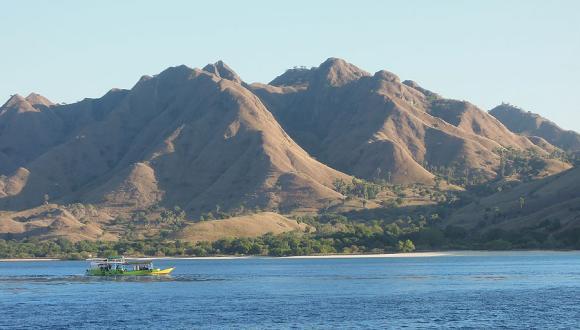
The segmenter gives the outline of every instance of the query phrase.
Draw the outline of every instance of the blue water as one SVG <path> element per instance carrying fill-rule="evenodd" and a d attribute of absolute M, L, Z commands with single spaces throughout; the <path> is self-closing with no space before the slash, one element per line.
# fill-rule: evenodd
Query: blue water
<path fill-rule="evenodd" d="M 52 262 L 0 262 L 0 328 L 114 328 L 118 329 L 151 327 L 180 328 L 445 328 L 453 327 L 482 328 L 580 328 L 580 252 L 520 252 L 513 253 L 462 254 L 451 256 L 422 258 L 294 259 L 258 258 L 227 260 L 158 260 L 155 265 L 161 267 L 176 266 L 174 276 L 161 278 L 101 278 L 83 276 L 85 262 L 70 261 Z"/>

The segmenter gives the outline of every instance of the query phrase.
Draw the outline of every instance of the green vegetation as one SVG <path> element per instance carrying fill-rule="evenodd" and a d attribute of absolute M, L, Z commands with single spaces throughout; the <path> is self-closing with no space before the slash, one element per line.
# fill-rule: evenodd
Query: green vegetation
<path fill-rule="evenodd" d="M 401 252 L 405 253 L 408 252 L 413 252 L 415 249 L 415 247 L 412 241 L 408 239 L 407 240 L 398 242 L 398 251 Z"/>
<path fill-rule="evenodd" d="M 424 161 L 423 166 L 436 176 L 436 183 L 438 187 L 441 180 L 444 180 L 451 184 L 463 187 L 467 187 L 480 184 L 487 181 L 486 176 L 482 171 L 468 168 L 465 164 L 459 163 L 454 163 L 448 166 L 436 166 Z"/>
<path fill-rule="evenodd" d="M 548 155 L 540 155 L 534 149 L 520 150 L 509 146 L 505 148 L 497 148 L 494 152 L 500 156 L 500 167 L 498 173 L 498 177 L 502 178 L 506 177 L 515 176 L 519 177 L 522 181 L 528 181 L 539 175 L 543 171 L 546 169 L 547 164 L 546 160 L 550 159 L 554 159 L 566 162 L 571 162 L 570 158 L 563 152 L 556 151 Z"/>
<path fill-rule="evenodd" d="M 117 242 L 91 241 L 72 242 L 62 239 L 42 241 L 36 239 L 20 240 L 0 240 L 0 258 L 33 258 L 46 257 L 70 259 L 82 259 L 92 257 L 104 257 L 112 255 L 143 256 L 190 256 L 245 255 L 282 256 L 342 253 L 385 253 L 438 250 L 477 249 L 499 250 L 544 248 L 549 249 L 580 248 L 580 229 L 560 233 L 561 224 L 558 220 L 545 221 L 535 226 L 516 231 L 509 231 L 493 228 L 486 230 L 480 227 L 470 230 L 457 226 L 439 227 L 440 215 L 435 213 L 410 216 L 403 216 L 393 221 L 381 220 L 350 220 L 343 215 L 333 214 L 325 214 L 314 216 L 297 217 L 297 220 L 308 224 L 316 229 L 305 233 L 292 232 L 279 235 L 267 234 L 257 238 L 239 238 L 223 239 L 213 242 L 203 242 L 193 243 L 161 238 L 140 240 L 132 240 L 125 238 Z M 173 217 L 167 214 L 168 219 Z"/>
<path fill-rule="evenodd" d="M 336 191 L 346 196 L 351 197 L 356 197 L 361 198 L 364 200 L 375 199 L 380 191 L 382 190 L 382 186 L 377 184 L 372 183 L 361 179 L 353 178 L 350 184 L 340 179 L 334 180 L 334 187 Z"/>
<path fill-rule="evenodd" d="M 547 164 L 546 160 L 551 159 L 559 160 L 564 162 L 573 163 L 574 159 L 572 155 L 569 155 L 561 151 L 555 151 L 547 155 L 541 155 L 532 149 L 522 150 L 507 146 L 506 148 L 497 148 L 493 151 L 500 157 L 500 164 L 497 175 L 498 179 L 509 177 L 515 177 L 523 181 L 529 181 L 541 174 L 542 171 L 546 170 Z M 452 184 L 466 188 L 485 184 L 489 179 L 485 173 L 480 170 L 468 168 L 464 163 L 453 163 L 447 166 L 439 166 L 430 164 L 426 161 L 421 165 L 432 173 L 436 175 L 437 187 L 442 179 Z"/>

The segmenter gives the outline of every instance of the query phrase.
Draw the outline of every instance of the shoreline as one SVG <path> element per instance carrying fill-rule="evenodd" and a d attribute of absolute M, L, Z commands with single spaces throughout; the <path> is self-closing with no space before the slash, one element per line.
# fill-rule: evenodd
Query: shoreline
<path fill-rule="evenodd" d="M 274 256 L 256 256 L 252 255 L 248 256 L 226 256 L 191 257 L 169 256 L 159 257 L 155 256 L 141 257 L 134 257 L 128 256 L 125 258 L 140 260 L 148 259 L 157 260 L 229 260 L 252 259 L 348 259 L 381 258 L 421 258 L 444 257 L 488 256 L 489 255 L 503 255 L 523 253 L 523 254 L 534 253 L 576 253 L 580 252 L 576 250 L 512 250 L 502 251 L 480 250 L 454 250 L 452 251 L 437 251 L 421 252 L 399 253 L 363 254 L 338 254 L 316 255 L 292 256 L 272 257 Z M 54 261 L 85 261 L 84 259 L 78 260 L 74 260 L 54 258 L 26 258 L 4 259 L 0 258 L 0 262 L 31 262 Z"/>
<path fill-rule="evenodd" d="M 344 254 L 322 255 L 296 256 L 291 256 L 281 257 L 279 258 L 292 259 L 337 259 L 360 258 L 416 258 L 435 257 L 452 256 L 456 251 L 443 252 L 421 252 L 399 253 L 392 253 L 370 254 Z"/>

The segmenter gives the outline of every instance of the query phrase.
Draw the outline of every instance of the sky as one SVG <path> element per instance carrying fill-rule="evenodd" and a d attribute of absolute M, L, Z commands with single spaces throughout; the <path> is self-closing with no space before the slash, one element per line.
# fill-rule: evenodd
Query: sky
<path fill-rule="evenodd" d="M 102 1 L 4 1 L 0 7 L 0 99 L 7 99 L 13 94 L 40 93 L 55 102 L 71 103 L 87 97 L 98 98 L 112 88 L 131 88 L 143 74 L 154 75 L 168 67 L 183 64 L 195 68 L 222 59 L 247 82 L 268 82 L 289 68 L 296 66 L 317 66 L 329 57 L 340 57 L 371 73 L 385 69 L 449 98 L 468 100 L 486 111 L 504 101 L 545 116 L 567 129 L 580 130 L 580 1 L 489 0 L 483 1 L 338 1 L 301 1 Z"/>

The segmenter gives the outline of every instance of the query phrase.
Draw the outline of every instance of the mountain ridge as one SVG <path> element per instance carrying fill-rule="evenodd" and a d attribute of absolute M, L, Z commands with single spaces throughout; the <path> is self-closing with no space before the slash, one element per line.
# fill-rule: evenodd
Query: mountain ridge
<path fill-rule="evenodd" d="M 292 69 L 274 79 L 270 85 L 254 84 L 250 86 L 277 118 L 287 132 L 317 158 L 342 171 L 367 179 L 376 179 L 376 172 L 387 173 L 393 183 L 433 183 L 432 166 L 454 167 L 458 165 L 488 180 L 494 177 L 500 164 L 500 156 L 494 149 L 512 146 L 521 149 L 530 149 L 545 155 L 553 147 L 546 145 L 537 145 L 525 137 L 514 134 L 496 119 L 468 102 L 445 99 L 413 82 L 401 83 L 398 76 L 383 69 L 371 75 L 342 60 L 330 58 L 317 68 L 307 69 Z M 334 76 L 320 75 L 327 78 L 327 84 L 321 84 L 318 72 L 343 72 L 338 84 L 333 83 Z M 455 145 L 454 152 L 449 152 L 451 148 L 440 148 L 445 144 Z M 382 159 L 376 155 L 384 155 Z"/>
<path fill-rule="evenodd" d="M 230 75 L 227 79 L 207 71 L 180 66 L 170 68 L 151 78 L 142 79 L 99 120 L 93 120 L 79 129 L 80 135 L 68 139 L 29 163 L 27 169 L 30 173 L 22 190 L 18 194 L 6 197 L 2 200 L 4 207 L 24 208 L 37 206 L 45 193 L 57 200 L 72 201 L 76 199 L 107 205 L 143 207 L 162 202 L 181 206 L 194 213 L 211 210 L 227 195 L 223 208 L 231 208 L 241 203 L 248 203 L 248 207 L 272 207 L 280 203 L 286 208 L 284 200 L 305 198 L 301 206 L 315 207 L 325 199 L 340 199 L 341 195 L 331 189 L 333 179 L 340 178 L 348 180 L 348 176 L 335 171 L 313 160 L 286 135 L 257 98 Z M 253 178 L 244 186 L 234 183 L 244 175 L 248 176 L 253 172 Z M 205 143 L 194 145 L 183 141 L 185 135 Z M 281 191 L 273 191 L 271 186 L 277 182 L 282 186 Z M 198 176 L 197 172 L 206 173 L 205 178 Z M 256 196 L 252 189 L 256 189 L 261 192 Z M 226 66 L 222 62 L 220 75 Z"/>
<path fill-rule="evenodd" d="M 495 117 L 511 130 L 519 134 L 532 137 L 539 137 L 556 146 L 566 151 L 574 153 L 580 153 L 580 134 L 570 130 L 564 130 L 555 123 L 539 115 L 505 103 L 490 110 L 489 113 Z"/>

